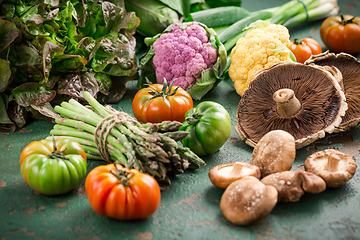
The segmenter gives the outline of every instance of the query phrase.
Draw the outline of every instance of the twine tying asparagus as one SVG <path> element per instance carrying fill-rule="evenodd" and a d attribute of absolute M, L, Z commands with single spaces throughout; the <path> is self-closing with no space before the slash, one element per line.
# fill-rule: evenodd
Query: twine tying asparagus
<path fill-rule="evenodd" d="M 117 111 L 117 110 L 108 105 L 108 106 L 105 107 L 110 114 L 110 115 L 102 119 L 97 125 L 95 129 L 94 141 L 99 152 L 99 155 L 106 161 L 110 163 L 114 163 L 113 162 L 110 157 L 110 155 L 107 149 L 107 139 L 110 133 L 110 132 L 114 127 L 124 123 L 128 121 L 138 124 L 138 122 L 133 118 L 124 112 Z"/>

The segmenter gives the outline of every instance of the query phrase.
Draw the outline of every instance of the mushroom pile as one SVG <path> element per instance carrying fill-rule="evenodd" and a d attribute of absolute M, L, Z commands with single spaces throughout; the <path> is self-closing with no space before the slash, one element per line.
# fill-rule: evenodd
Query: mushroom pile
<path fill-rule="evenodd" d="M 354 159 L 349 155 L 333 149 L 329 149 L 313 153 L 305 161 L 305 171 L 291 171 L 292 166 L 296 156 L 296 142 L 294 137 L 286 131 L 280 130 L 272 130 L 264 135 L 255 146 L 251 158 L 250 163 L 242 162 L 237 162 L 224 164 L 213 167 L 209 172 L 209 177 L 214 186 L 225 189 L 220 202 L 220 207 L 226 219 L 233 224 L 238 225 L 249 225 L 258 221 L 263 218 L 271 212 L 278 202 L 297 202 L 306 193 L 315 194 L 323 192 L 327 187 L 332 188 L 342 186 L 353 177 L 356 171 L 357 165 Z"/>
<path fill-rule="evenodd" d="M 296 150 L 312 143 L 328 134 L 347 131 L 360 126 L 360 62 L 352 56 L 344 53 L 336 54 L 326 52 L 312 57 L 303 64 L 291 62 L 280 62 L 267 69 L 260 70 L 255 75 L 248 88 L 243 94 L 238 107 L 235 129 L 241 139 L 247 144 L 254 147 L 250 163 L 242 162 L 230 163 L 216 166 L 209 171 L 209 177 L 214 186 L 225 189 L 221 198 L 220 207 L 227 220 L 235 225 L 247 225 L 255 223 L 271 212 L 278 202 L 297 202 L 306 193 L 315 194 L 323 192 L 328 188 L 336 188 L 342 186 L 353 177 L 357 169 L 357 165 L 353 157 L 334 149 L 328 149 L 316 152 L 308 156 L 304 164 L 305 171 L 290 171 L 296 156 Z"/>

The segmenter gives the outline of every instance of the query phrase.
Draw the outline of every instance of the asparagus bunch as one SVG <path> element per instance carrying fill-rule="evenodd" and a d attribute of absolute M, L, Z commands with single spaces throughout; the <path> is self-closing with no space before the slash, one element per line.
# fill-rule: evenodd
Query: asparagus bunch
<path fill-rule="evenodd" d="M 102 105 L 88 92 L 84 92 L 84 97 L 91 106 L 85 106 L 73 99 L 62 103 L 54 108 L 62 117 L 54 119 L 56 123 L 50 133 L 57 138 L 68 138 L 81 144 L 89 159 L 102 160 L 119 163 L 128 168 L 134 168 L 152 175 L 160 183 L 170 185 L 169 175 L 183 173 L 185 169 L 196 169 L 206 163 L 188 148 L 177 145 L 177 141 L 181 140 L 187 136 L 188 132 L 178 131 L 182 123 L 175 121 L 165 121 L 161 123 L 154 124 L 150 123 L 142 124 L 127 114 Z"/>

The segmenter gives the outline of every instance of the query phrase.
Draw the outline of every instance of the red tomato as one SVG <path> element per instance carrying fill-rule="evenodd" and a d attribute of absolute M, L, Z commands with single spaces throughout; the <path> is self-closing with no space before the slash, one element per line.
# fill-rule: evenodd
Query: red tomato
<path fill-rule="evenodd" d="M 158 183 L 154 178 L 147 174 L 139 172 L 138 170 L 125 168 L 118 164 L 116 164 L 116 170 L 115 168 L 115 164 L 109 164 L 96 167 L 87 176 L 85 183 L 85 189 L 91 206 L 97 214 L 123 220 L 142 219 L 149 217 L 156 211 L 160 203 L 161 197 L 160 189 Z"/>
<path fill-rule="evenodd" d="M 303 63 L 313 55 L 316 55 L 322 53 L 322 50 L 320 44 L 315 40 L 311 38 L 303 38 L 299 40 L 300 39 L 295 38 L 290 44 L 289 48 L 294 54 L 298 63 Z"/>
<path fill-rule="evenodd" d="M 338 52 L 343 52 L 353 54 L 360 52 L 360 17 L 356 17 L 349 15 L 343 15 L 339 16 L 335 16 L 325 19 L 321 26 L 320 31 L 320 35 L 322 40 L 327 47 L 331 50 Z"/>
<path fill-rule="evenodd" d="M 189 109 L 193 108 L 193 101 L 189 93 L 183 89 L 177 86 L 167 85 L 166 81 L 164 81 L 164 85 L 160 84 L 152 84 L 151 86 L 142 89 L 138 91 L 133 100 L 132 105 L 133 113 L 137 120 L 143 123 L 159 123 L 163 121 L 174 121 L 185 122 L 185 114 Z"/>

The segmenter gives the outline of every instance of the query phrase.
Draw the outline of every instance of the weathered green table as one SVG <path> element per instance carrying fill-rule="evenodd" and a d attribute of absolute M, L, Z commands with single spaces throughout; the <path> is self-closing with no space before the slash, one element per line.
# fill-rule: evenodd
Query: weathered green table
<path fill-rule="evenodd" d="M 0 133 L 0 239 L 140 239 L 263 239 L 360 239 L 360 167 L 352 180 L 339 189 L 329 189 L 317 195 L 305 194 L 298 203 L 279 203 L 269 215 L 251 227 L 234 226 L 228 223 L 220 210 L 219 203 L 223 191 L 214 187 L 208 179 L 208 171 L 215 165 L 236 161 L 249 161 L 253 150 L 241 141 L 233 128 L 230 138 L 220 150 L 210 156 L 203 157 L 207 164 L 196 171 L 190 171 L 172 178 L 172 184 L 163 191 L 161 203 L 157 211 L 150 218 L 139 221 L 120 221 L 97 215 L 90 207 L 84 189 L 84 183 L 79 186 L 77 190 L 65 195 L 53 197 L 37 194 L 26 185 L 19 172 L 19 157 L 22 150 L 28 143 L 47 137 L 53 125 L 43 121 L 35 121 L 11 134 Z M 298 150 L 292 171 L 299 169 L 308 155 L 315 151 L 333 147 L 352 155 L 360 164 L 360 128 L 347 133 L 328 135 L 309 146 Z M 229 84 L 225 81 L 203 99 L 215 101 L 223 105 L 230 112 L 233 127 L 236 123 L 235 116 L 240 98 Z M 320 21 L 290 30 L 291 38 L 311 37 L 322 43 L 319 35 Z M 287 2 L 283 0 L 272 1 L 260 0 L 243 0 L 243 7 L 251 11 L 276 6 Z M 114 107 L 132 114 L 131 103 L 136 90 L 135 82 L 129 82 L 125 97 Z M 360 0 L 339 0 L 341 12 L 360 16 Z M 89 161 L 88 166 L 89 171 L 103 162 Z"/>

